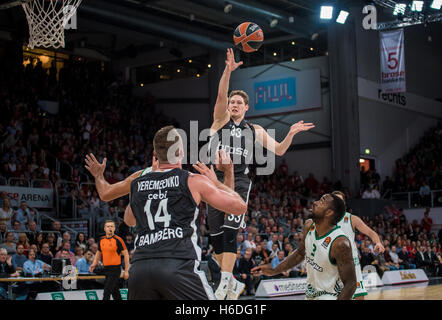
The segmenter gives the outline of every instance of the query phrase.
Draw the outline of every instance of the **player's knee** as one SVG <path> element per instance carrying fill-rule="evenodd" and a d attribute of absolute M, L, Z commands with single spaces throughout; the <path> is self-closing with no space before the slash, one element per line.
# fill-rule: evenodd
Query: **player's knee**
<path fill-rule="evenodd" d="M 224 252 L 235 253 L 236 255 L 237 251 L 237 239 L 236 239 L 238 231 L 234 229 L 226 228 L 224 231 Z"/>

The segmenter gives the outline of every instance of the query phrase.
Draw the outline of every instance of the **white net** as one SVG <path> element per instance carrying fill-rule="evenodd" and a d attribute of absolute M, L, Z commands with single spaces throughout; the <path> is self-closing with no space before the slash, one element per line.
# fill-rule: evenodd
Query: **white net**
<path fill-rule="evenodd" d="M 76 11 L 82 0 L 33 0 L 21 4 L 26 14 L 29 27 L 29 41 L 28 45 L 30 48 L 39 47 L 52 47 L 54 48 L 65 47 L 65 40 L 64 33 L 65 27 L 72 27 L 68 25 L 69 20 L 75 15 Z"/>

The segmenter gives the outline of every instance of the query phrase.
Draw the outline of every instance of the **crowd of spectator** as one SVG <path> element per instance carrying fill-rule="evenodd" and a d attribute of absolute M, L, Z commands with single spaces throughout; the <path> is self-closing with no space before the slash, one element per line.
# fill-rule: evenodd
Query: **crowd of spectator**
<path fill-rule="evenodd" d="M 428 129 L 416 145 L 406 154 L 395 162 L 395 168 L 392 177 L 387 176 L 383 182 L 375 169 L 367 170 L 363 167 L 361 169 L 361 184 L 360 197 L 367 199 L 379 199 L 383 195 L 388 193 L 409 192 L 407 191 L 418 192 L 418 196 L 413 200 L 417 205 L 424 206 L 430 206 L 431 190 L 442 190 L 442 122 L 439 122 L 436 126 Z"/>
<path fill-rule="evenodd" d="M 111 76 L 102 65 L 72 60 L 60 70 L 58 80 L 54 67 L 45 71 L 37 60 L 25 66 L 6 66 L 0 76 L 0 106 L 2 113 L 0 120 L 0 185 L 12 177 L 12 185 L 25 186 L 29 180 L 37 181 L 34 186 L 46 188 L 56 187 L 65 200 L 59 218 L 71 218 L 76 214 L 81 218 L 94 217 L 97 234 L 103 230 L 104 220 L 116 221 L 117 232 L 126 242 L 129 252 L 133 251 L 134 230 L 124 225 L 123 218 L 128 197 L 106 203 L 100 200 L 89 175 L 84 168 L 84 156 L 92 152 L 100 162 L 105 156 L 108 160 L 104 178 L 110 183 L 118 182 L 134 172 L 150 165 L 153 149 L 152 140 L 157 128 L 177 122 L 156 111 L 152 96 L 141 99 L 132 95 L 130 86 L 124 85 L 118 77 Z M 397 192 L 410 190 L 421 192 L 423 201 L 428 201 L 428 190 L 442 189 L 442 153 L 441 142 L 442 124 L 428 131 L 417 146 L 397 162 L 393 176 L 382 183 L 377 170 L 361 171 L 361 193 L 353 196 L 339 181 L 333 183 L 325 177 L 320 181 L 311 172 L 306 178 L 297 173 L 289 174 L 287 165 L 284 160 L 272 176 L 255 176 L 249 200 L 249 209 L 245 218 L 246 226 L 237 237 L 238 254 L 233 273 L 237 279 L 246 283 L 246 294 L 254 294 L 259 278 L 254 278 L 249 271 L 256 265 L 270 262 L 274 267 L 292 252 L 298 248 L 304 224 L 310 213 L 312 202 L 325 193 L 340 189 L 347 197 L 378 198 L 388 189 Z M 13 206 L 4 194 L 0 194 L 0 248 L 0 263 L 5 266 L 8 274 L 30 273 L 34 275 L 46 271 L 53 258 L 67 258 L 85 274 L 97 250 L 97 237 L 87 237 L 80 232 L 74 240 L 69 232 L 63 232 L 60 221 L 53 222 L 52 230 L 41 230 L 36 221 L 36 211 L 23 202 Z M 362 266 L 373 265 L 380 274 L 388 270 L 422 267 L 431 275 L 440 274 L 441 252 L 441 235 L 431 232 L 431 224 L 427 211 L 422 222 L 407 222 L 402 212 L 393 205 L 371 219 L 364 217 L 365 222 L 381 236 L 386 250 L 383 254 L 376 254 L 369 239 L 357 233 L 356 240 Z M 201 206 L 199 223 L 201 232 L 200 241 L 214 281 L 218 273 L 217 266 L 212 260 L 206 210 Z M 42 109 L 41 100 L 59 101 L 59 111 L 56 116 Z M 276 277 L 306 276 L 305 263 L 301 264 Z M 71 186 L 62 184 L 62 180 L 72 181 Z"/>

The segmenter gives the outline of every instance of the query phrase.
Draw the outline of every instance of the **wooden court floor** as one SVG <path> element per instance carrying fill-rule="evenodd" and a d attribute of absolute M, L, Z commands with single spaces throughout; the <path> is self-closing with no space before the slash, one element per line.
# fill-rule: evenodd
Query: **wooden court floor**
<path fill-rule="evenodd" d="M 379 289 L 370 290 L 365 298 L 367 300 L 442 300 L 442 284 L 432 285 L 426 285 L 406 286 L 397 287 L 392 286 L 386 287 Z"/>

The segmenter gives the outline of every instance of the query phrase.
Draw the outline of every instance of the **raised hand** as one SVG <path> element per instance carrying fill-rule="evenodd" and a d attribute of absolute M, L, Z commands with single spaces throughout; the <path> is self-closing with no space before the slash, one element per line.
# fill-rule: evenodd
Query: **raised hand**
<path fill-rule="evenodd" d="M 217 183 L 218 181 L 218 180 L 213 168 L 213 165 L 211 165 L 210 169 L 203 163 L 202 163 L 198 161 L 196 165 L 195 163 L 193 166 L 200 174 L 204 175 L 210 179 L 213 183 Z"/>
<path fill-rule="evenodd" d="M 233 170 L 233 164 L 229 154 L 223 150 L 221 148 L 216 154 L 215 162 L 217 170 L 224 172 L 229 172 L 227 171 Z"/>
<path fill-rule="evenodd" d="M 316 126 L 312 123 L 304 123 L 304 121 L 302 120 L 292 125 L 290 128 L 289 134 L 294 135 L 298 133 L 303 131 L 307 131 L 315 127 Z"/>
<path fill-rule="evenodd" d="M 232 48 L 228 48 L 227 51 L 227 57 L 225 63 L 226 63 L 226 67 L 231 73 L 244 63 L 242 61 L 236 62 L 235 61 L 234 53 Z"/>
<path fill-rule="evenodd" d="M 96 178 L 103 174 L 106 166 L 107 160 L 106 158 L 103 159 L 103 163 L 99 163 L 95 157 L 92 153 L 88 155 L 86 155 L 85 160 L 86 163 L 85 168 Z"/>

